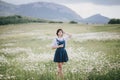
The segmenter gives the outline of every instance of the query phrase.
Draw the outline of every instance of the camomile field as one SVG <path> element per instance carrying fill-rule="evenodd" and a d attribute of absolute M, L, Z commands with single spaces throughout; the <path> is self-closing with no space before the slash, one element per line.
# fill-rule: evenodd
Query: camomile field
<path fill-rule="evenodd" d="M 53 62 L 54 52 L 56 51 L 51 48 L 51 44 L 53 40 L 56 36 L 56 31 L 58 28 L 62 28 L 65 32 L 68 32 L 72 34 L 72 38 L 68 40 L 66 49 L 69 57 L 69 61 L 63 65 L 64 79 L 65 80 L 120 80 L 120 25 L 116 24 L 115 25 L 103 24 L 104 25 L 96 24 L 81 24 L 59 23 L 28 23 L 26 24 L 21 24 L 1 25 L 0 28 L 0 80 L 57 80 L 57 64 Z"/>

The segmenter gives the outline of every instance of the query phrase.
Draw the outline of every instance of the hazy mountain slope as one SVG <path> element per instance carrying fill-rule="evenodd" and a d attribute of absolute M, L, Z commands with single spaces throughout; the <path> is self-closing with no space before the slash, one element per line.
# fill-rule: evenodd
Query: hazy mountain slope
<path fill-rule="evenodd" d="M 92 16 L 91 16 L 85 19 L 84 20 L 85 23 L 91 23 L 104 24 L 108 23 L 108 22 L 110 19 L 106 17 L 101 15 L 102 14 L 97 14 Z"/>
<path fill-rule="evenodd" d="M 20 14 L 20 15 L 33 17 L 47 19 L 58 20 L 62 20 L 60 21 L 65 20 L 73 20 L 78 21 L 82 19 L 80 16 L 70 9 L 62 5 L 57 4 L 53 3 L 43 2 L 30 3 L 28 4 L 20 5 L 14 6 L 16 5 L 9 4 L 5 2 L 1 1 L 0 5 L 0 9 L 1 15 L 0 13 L 1 17 L 2 15 L 6 15 L 7 12 L 7 15 L 16 14 Z"/>

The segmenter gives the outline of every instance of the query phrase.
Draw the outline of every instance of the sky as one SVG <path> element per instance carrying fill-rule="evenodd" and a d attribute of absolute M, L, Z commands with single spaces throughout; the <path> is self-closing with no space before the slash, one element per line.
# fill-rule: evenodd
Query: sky
<path fill-rule="evenodd" d="M 78 14 L 83 18 L 87 18 L 88 17 L 96 14 L 100 14 L 107 17 L 112 18 L 120 18 L 120 0 L 1 0 L 4 1 L 8 2 L 14 4 L 16 4 L 17 5 L 30 3 L 35 2 L 44 2 L 42 1 L 47 2 L 51 2 L 59 4 L 61 4 L 70 8 Z"/>

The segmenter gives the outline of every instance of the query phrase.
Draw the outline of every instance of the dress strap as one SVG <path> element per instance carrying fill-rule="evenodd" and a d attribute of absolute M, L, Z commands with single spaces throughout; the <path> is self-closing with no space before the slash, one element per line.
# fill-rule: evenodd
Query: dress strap
<path fill-rule="evenodd" d="M 59 41 L 56 37 L 56 41 L 59 42 Z"/>
<path fill-rule="evenodd" d="M 58 41 L 59 41 L 57 38 L 55 39 Z M 64 37 L 63 40 L 65 41 Z"/>

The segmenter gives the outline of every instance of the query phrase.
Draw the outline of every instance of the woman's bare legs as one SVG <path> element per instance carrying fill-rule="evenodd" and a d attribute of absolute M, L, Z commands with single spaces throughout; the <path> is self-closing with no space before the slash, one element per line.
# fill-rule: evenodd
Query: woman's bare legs
<path fill-rule="evenodd" d="M 62 68 L 63 62 L 59 62 L 61 63 L 58 63 L 58 76 L 60 76 L 63 80 L 63 75 Z"/>

